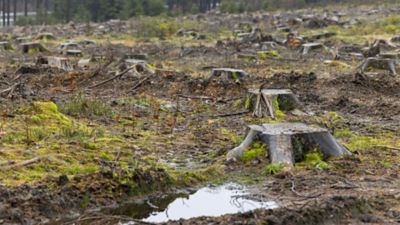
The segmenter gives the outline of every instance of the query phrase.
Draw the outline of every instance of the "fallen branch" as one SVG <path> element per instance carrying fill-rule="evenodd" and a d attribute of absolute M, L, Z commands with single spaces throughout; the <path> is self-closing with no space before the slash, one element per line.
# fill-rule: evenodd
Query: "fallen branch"
<path fill-rule="evenodd" d="M 383 145 L 376 145 L 373 147 L 383 148 L 391 150 L 396 150 L 400 151 L 400 147 L 385 146 Z"/>
<path fill-rule="evenodd" d="M 7 96 L 8 97 L 12 94 L 15 89 L 19 84 L 20 83 L 17 83 L 13 85 L 8 88 L 4 89 L 5 90 L 0 90 L 0 95 L 6 93 L 8 93 Z"/>
<path fill-rule="evenodd" d="M 121 77 L 136 67 L 137 66 L 134 66 L 130 67 L 118 74 L 112 77 L 97 84 L 90 86 L 89 89 L 91 89 L 96 88 L 105 84 L 116 79 Z"/>
<path fill-rule="evenodd" d="M 91 79 L 95 77 L 100 74 L 100 72 L 104 70 L 110 65 L 111 65 L 114 60 L 113 61 L 113 57 L 112 56 L 110 60 L 109 60 L 104 64 L 98 67 L 91 75 L 90 77 L 89 75 L 89 79 Z"/>
<path fill-rule="evenodd" d="M 151 78 L 153 74 L 150 75 L 144 78 L 135 84 L 131 90 L 128 92 L 132 92 L 134 91 L 138 88 L 145 82 Z"/>
<path fill-rule="evenodd" d="M 35 157 L 29 160 L 27 160 L 13 164 L 1 167 L 0 166 L 0 170 L 7 170 L 14 169 L 20 167 L 26 166 L 31 164 L 36 163 L 42 160 L 44 158 L 40 156 L 36 157 Z M 9 162 L 12 163 L 14 162 Z"/>
<path fill-rule="evenodd" d="M 235 112 L 231 113 L 217 114 L 209 116 L 210 117 L 212 118 L 225 117 L 235 116 L 242 115 L 249 113 L 251 111 L 245 110 L 247 111 Z"/>
<path fill-rule="evenodd" d="M 194 99 L 209 100 L 213 100 L 216 98 L 205 96 L 193 96 L 178 94 L 177 96 L 181 98 Z"/>

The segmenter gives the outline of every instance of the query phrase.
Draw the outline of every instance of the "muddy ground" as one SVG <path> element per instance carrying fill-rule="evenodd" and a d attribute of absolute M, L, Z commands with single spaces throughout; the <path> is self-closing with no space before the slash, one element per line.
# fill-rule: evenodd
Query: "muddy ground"
<path fill-rule="evenodd" d="M 103 25 L 112 27 L 104 34 L 83 34 L 77 29 L 67 34 L 55 25 L 43 28 L 57 36 L 57 40 L 41 41 L 51 52 L 21 54 L 17 44 L 13 51 L 3 51 L 0 82 L 2 120 L 0 128 L 0 221 L 4 224 L 115 224 L 123 222 L 144 223 L 122 215 L 101 214 L 96 209 L 120 204 L 128 200 L 142 200 L 168 193 L 197 188 L 209 183 L 240 182 L 253 187 L 252 198 L 275 200 L 280 205 L 279 209 L 261 210 L 240 214 L 167 222 L 170 224 L 400 224 L 399 130 L 400 116 L 399 77 L 380 70 L 369 73 L 360 73 L 356 68 L 362 61 L 355 59 L 338 59 L 333 64 L 325 61 L 333 59 L 328 51 L 312 52 L 306 56 L 281 46 L 276 50 L 280 55 L 259 59 L 242 57 L 260 50 L 254 43 L 237 43 L 226 37 L 227 27 L 233 31 L 236 21 L 258 19 L 259 14 L 228 16 L 213 14 L 208 18 L 179 18 L 183 21 L 199 21 L 210 37 L 206 40 L 194 40 L 172 34 L 165 40 L 154 38 L 145 40 L 132 36 L 135 24 Z M 226 153 L 240 142 L 246 133 L 246 125 L 272 122 L 270 118 L 254 119 L 245 107 L 247 88 L 290 88 L 303 104 L 307 114 L 295 115 L 288 113 L 278 120 L 289 122 L 302 122 L 326 127 L 353 155 L 326 159 L 327 168 L 322 169 L 307 165 L 296 165 L 295 170 L 266 175 L 264 170 L 269 160 L 258 155 L 247 161 L 225 163 Z M 34 64 L 39 56 L 63 56 L 55 49 L 58 44 L 70 39 L 83 39 L 94 38 L 98 44 L 82 49 L 85 57 L 101 53 L 105 59 L 92 65 L 89 70 L 77 69 L 70 71 Z M 136 73 L 130 72 L 102 84 L 123 70 L 123 56 L 129 53 L 147 53 L 152 73 L 140 70 Z M 382 8 L 371 13 L 364 13 L 372 8 L 360 8 L 354 11 L 341 10 L 363 22 L 352 26 L 375 26 L 373 20 L 383 20 L 398 7 Z M 359 39 L 371 41 L 378 37 L 375 33 L 354 33 L 358 38 L 349 39 L 348 30 L 342 29 L 339 37 L 322 40 L 327 46 L 355 45 L 366 47 Z M 212 67 L 231 67 L 245 70 L 250 75 L 239 82 L 217 78 L 209 80 Z M 22 36 L 34 35 L 33 30 L 15 28 L 3 34 L 15 33 Z M 304 34 L 317 33 L 325 28 L 312 29 L 301 26 L 295 28 Z M 268 31 L 267 20 L 260 20 L 253 25 Z M 219 35 L 213 34 L 216 17 L 219 22 Z M 389 39 L 394 35 L 382 32 L 379 38 Z M 67 57 L 74 63 L 80 58 Z M 278 32 L 273 34 L 280 37 L 287 34 Z M 12 41 L 14 37 L 8 35 L 6 39 Z M 224 45 L 218 45 L 217 40 L 223 41 Z M 301 10 L 293 14 L 306 14 Z"/>

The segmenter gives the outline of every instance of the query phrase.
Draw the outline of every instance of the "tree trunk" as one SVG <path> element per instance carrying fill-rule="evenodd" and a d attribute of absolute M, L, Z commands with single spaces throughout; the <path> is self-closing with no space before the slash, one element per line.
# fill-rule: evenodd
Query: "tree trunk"
<path fill-rule="evenodd" d="M 28 16 L 28 0 L 24 0 L 24 15 L 25 17 Z"/>
<path fill-rule="evenodd" d="M 13 25 L 15 25 L 17 18 L 17 4 L 18 0 L 13 0 L 13 4 L 14 2 L 13 7 Z"/>
<path fill-rule="evenodd" d="M 7 0 L 7 26 L 10 26 L 10 18 L 11 14 L 10 16 L 11 10 L 11 6 L 10 8 L 11 2 L 10 0 Z"/>
<path fill-rule="evenodd" d="M 44 15 L 46 15 L 46 18 L 49 10 L 49 4 L 48 0 L 44 0 Z"/>
<path fill-rule="evenodd" d="M 70 22 L 71 18 L 71 9 L 70 11 L 71 6 L 71 2 L 70 0 L 66 0 L 66 21 L 67 23 Z"/>
<path fill-rule="evenodd" d="M 6 7 L 6 1 L 8 0 L 2 0 L 2 11 L 3 27 L 7 26 L 6 25 L 6 10 L 7 12 Z"/>

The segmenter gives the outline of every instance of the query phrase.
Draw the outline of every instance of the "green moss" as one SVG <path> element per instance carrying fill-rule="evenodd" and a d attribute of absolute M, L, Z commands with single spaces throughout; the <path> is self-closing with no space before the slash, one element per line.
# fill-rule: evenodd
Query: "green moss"
<path fill-rule="evenodd" d="M 204 169 L 194 170 L 184 170 L 170 171 L 173 180 L 173 184 L 176 185 L 180 186 L 185 185 L 192 185 L 196 184 L 200 182 L 209 181 L 213 180 L 214 181 L 219 178 L 222 177 L 222 173 L 218 167 L 216 166 L 211 166 Z"/>
<path fill-rule="evenodd" d="M 67 167 L 65 167 L 63 173 L 64 173 L 68 175 L 88 174 L 98 171 L 98 166 L 92 163 L 85 164 L 81 164 L 75 163 Z"/>
<path fill-rule="evenodd" d="M 245 104 L 245 108 L 251 110 L 252 108 L 252 100 L 251 102 L 252 98 L 252 94 L 247 94 L 246 97 Z"/>
<path fill-rule="evenodd" d="M 354 134 L 347 128 L 343 128 L 345 129 L 335 130 L 334 135 L 337 138 L 351 138 Z"/>
<path fill-rule="evenodd" d="M 272 58 L 282 58 L 282 56 L 275 50 L 271 51 L 267 51 L 259 52 L 257 54 L 259 58 L 265 60 L 263 59 Z"/>
<path fill-rule="evenodd" d="M 252 148 L 249 149 L 245 151 L 241 159 L 245 162 L 250 162 L 255 159 L 261 159 L 266 157 L 266 151 L 267 147 L 266 145 L 259 142 L 255 142 L 254 144 L 253 142 Z"/>
<path fill-rule="evenodd" d="M 28 110 L 28 113 L 32 113 L 31 120 L 35 123 L 41 125 L 39 124 L 44 124 L 55 123 L 59 125 L 67 126 L 71 126 L 72 124 L 71 120 L 63 114 L 58 111 L 58 109 L 57 105 L 52 102 L 34 102 Z"/>
<path fill-rule="evenodd" d="M 273 101 L 274 105 L 275 115 L 277 119 L 281 119 L 285 117 L 285 113 L 284 112 L 280 110 L 280 107 L 279 102 L 277 97 L 274 98 L 274 103 Z"/>
<path fill-rule="evenodd" d="M 99 157 L 104 160 L 111 161 L 114 159 L 114 156 L 108 152 L 106 151 L 101 151 Z"/>
<path fill-rule="evenodd" d="M 233 145 L 237 146 L 241 144 L 243 142 L 244 138 L 244 137 L 242 134 L 241 136 L 237 135 L 233 135 L 231 138 L 231 140 L 233 143 Z"/>
<path fill-rule="evenodd" d="M 270 163 L 272 164 L 268 164 L 264 169 L 263 174 L 266 175 L 274 175 L 279 173 L 284 169 L 285 165 L 283 164 L 278 164 Z"/>
<path fill-rule="evenodd" d="M 85 143 L 84 147 L 87 149 L 92 150 L 94 150 L 98 148 L 97 144 L 93 143 Z"/>
<path fill-rule="evenodd" d="M 353 135 L 350 139 L 346 144 L 346 148 L 347 147 L 351 150 L 361 150 L 367 148 L 371 148 L 378 145 L 389 145 L 389 144 L 388 140 L 378 138 L 374 137 L 366 136 Z"/>
<path fill-rule="evenodd" d="M 319 152 L 310 152 L 306 154 L 305 157 L 304 161 L 297 164 L 296 164 L 297 166 L 309 169 L 313 169 L 324 170 L 329 168 L 329 164 L 324 161 L 323 160 L 323 154 Z"/>
<path fill-rule="evenodd" d="M 40 49 L 38 48 L 29 48 L 28 50 L 28 54 L 35 54 L 40 52 Z"/>

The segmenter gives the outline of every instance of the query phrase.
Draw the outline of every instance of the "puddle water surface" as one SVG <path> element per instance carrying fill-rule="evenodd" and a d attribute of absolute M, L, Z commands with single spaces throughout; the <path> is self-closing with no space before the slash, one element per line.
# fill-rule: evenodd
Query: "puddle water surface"
<path fill-rule="evenodd" d="M 133 207 L 128 205 L 122 208 L 119 208 L 119 213 L 140 219 L 145 222 L 156 223 L 166 222 L 171 220 L 187 219 L 204 216 L 219 216 L 227 214 L 241 213 L 261 208 L 268 209 L 277 208 L 278 206 L 274 201 L 264 201 L 252 200 L 245 196 L 249 194 L 249 190 L 245 187 L 237 184 L 230 183 L 221 186 L 201 188 L 193 194 L 182 197 L 169 198 L 168 204 L 166 204 L 166 200 L 162 201 L 147 202 L 146 204 L 153 209 L 144 214 L 143 211 L 138 214 L 138 207 Z"/>

